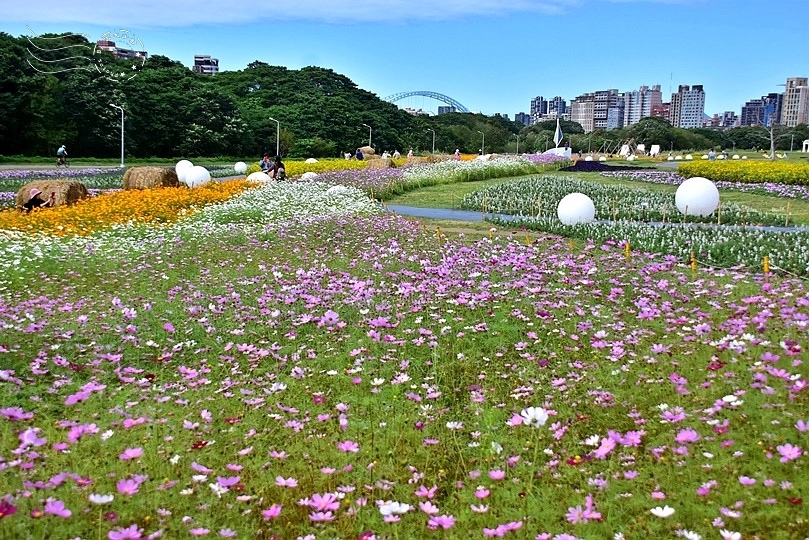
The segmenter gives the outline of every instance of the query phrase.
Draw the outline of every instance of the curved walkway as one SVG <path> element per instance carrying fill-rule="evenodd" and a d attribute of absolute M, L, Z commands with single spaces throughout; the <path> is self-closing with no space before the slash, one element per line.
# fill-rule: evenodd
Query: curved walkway
<path fill-rule="evenodd" d="M 457 221 L 476 222 L 484 221 L 489 217 L 494 217 L 506 221 L 516 221 L 522 217 L 517 215 L 484 213 L 473 211 L 436 208 L 413 207 L 393 204 L 383 206 L 390 212 L 405 216 Z M 689 227 L 720 227 L 730 229 L 738 229 L 755 230 L 767 232 L 777 232 L 804 233 L 809 232 L 809 227 L 802 226 L 798 227 L 764 226 L 749 225 L 745 226 L 739 225 L 718 225 L 707 223 L 689 223 L 685 224 L 654 222 L 646 222 L 642 224 L 655 227 L 672 226 L 670 225 Z M 603 220 L 598 220 L 594 222 L 607 224 L 611 221 Z"/>

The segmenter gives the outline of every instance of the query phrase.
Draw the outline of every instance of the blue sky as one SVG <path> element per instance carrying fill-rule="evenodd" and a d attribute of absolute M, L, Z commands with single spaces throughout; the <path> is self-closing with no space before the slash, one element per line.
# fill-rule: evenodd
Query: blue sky
<path fill-rule="evenodd" d="M 706 94 L 706 114 L 736 111 L 748 100 L 773 92 L 781 92 L 787 77 L 809 76 L 807 29 L 809 0 L 599 0 L 247 0 L 195 1 L 143 0 L 136 2 L 34 0 L 4 2 L 0 8 L 0 31 L 16 36 L 71 32 L 84 34 L 93 41 L 114 30 L 129 30 L 151 55 L 162 54 L 190 66 L 196 53 L 220 58 L 220 70 L 238 70 L 255 60 L 295 69 L 314 64 L 348 76 L 356 85 L 383 98 L 399 92 L 429 90 L 450 96 L 473 111 L 487 114 L 529 112 L 531 99 L 538 95 L 548 98 L 559 95 L 569 101 L 581 93 L 612 88 L 627 92 L 643 85 L 661 85 L 665 102 L 679 84 L 703 84 Z M 407 98 L 397 104 L 435 111 L 440 103 L 427 98 Z"/>

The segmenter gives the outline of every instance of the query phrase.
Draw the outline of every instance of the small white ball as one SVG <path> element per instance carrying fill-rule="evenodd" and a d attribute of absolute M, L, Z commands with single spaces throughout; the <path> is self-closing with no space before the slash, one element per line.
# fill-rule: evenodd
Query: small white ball
<path fill-rule="evenodd" d="M 193 166 L 184 170 L 184 183 L 192 188 L 202 186 L 211 180 L 210 172 L 205 168 L 201 166 Z"/>
<path fill-rule="evenodd" d="M 247 164 L 244 162 L 240 161 L 234 164 L 234 171 L 239 174 L 241 174 L 245 173 L 247 169 Z"/>

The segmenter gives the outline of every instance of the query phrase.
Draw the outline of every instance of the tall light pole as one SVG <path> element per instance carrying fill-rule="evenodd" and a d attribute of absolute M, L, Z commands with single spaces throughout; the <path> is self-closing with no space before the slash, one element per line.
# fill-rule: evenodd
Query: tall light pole
<path fill-rule="evenodd" d="M 482 135 L 481 156 L 482 154 L 483 156 L 485 149 L 485 134 L 481 131 L 476 131 Z"/>
<path fill-rule="evenodd" d="M 114 108 L 120 110 L 121 114 L 121 159 L 120 168 L 125 168 L 124 159 L 124 110 L 122 106 L 117 105 L 110 103 L 109 105 Z"/>
<path fill-rule="evenodd" d="M 366 127 L 368 127 L 369 131 L 369 141 L 368 146 L 371 147 L 372 147 L 371 143 L 372 141 L 372 127 L 367 124 L 361 124 Z"/>
<path fill-rule="evenodd" d="M 280 156 L 280 122 L 277 120 L 269 116 L 269 120 L 276 122 L 277 126 L 276 139 L 276 156 Z"/>
<path fill-rule="evenodd" d="M 436 153 L 435 152 L 435 137 L 436 135 L 435 130 L 427 128 L 429 129 L 426 130 L 432 132 L 432 154 Z"/>

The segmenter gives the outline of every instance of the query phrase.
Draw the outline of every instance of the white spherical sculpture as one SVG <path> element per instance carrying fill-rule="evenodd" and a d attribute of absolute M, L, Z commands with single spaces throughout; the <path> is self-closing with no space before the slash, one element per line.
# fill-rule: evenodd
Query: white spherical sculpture
<path fill-rule="evenodd" d="M 586 156 L 585 159 L 585 161 L 589 162 L 593 160 L 592 157 L 593 156 Z"/>
<path fill-rule="evenodd" d="M 679 211 L 686 215 L 708 216 L 714 212 L 719 204 L 719 194 L 718 190 L 713 182 L 703 177 L 694 177 L 684 181 L 677 189 L 675 195 L 675 203 Z"/>
<path fill-rule="evenodd" d="M 693 160 L 693 156 L 691 154 L 687 154 L 685 157 L 686 160 Z"/>
<path fill-rule="evenodd" d="M 260 171 L 256 171 L 247 176 L 247 181 L 270 181 L 270 176 L 265 173 Z"/>
<path fill-rule="evenodd" d="M 318 160 L 314 158 L 307 158 L 305 161 L 305 163 L 310 164 L 318 163 Z"/>
<path fill-rule="evenodd" d="M 736 160 L 740 159 L 740 155 L 736 154 L 735 153 L 732 157 L 732 159 Z"/>
<path fill-rule="evenodd" d="M 635 156 L 634 155 L 630 155 L 626 158 L 628 162 L 629 160 L 630 162 L 635 160 Z"/>
<path fill-rule="evenodd" d="M 701 156 L 701 159 L 706 160 L 710 159 L 708 158 L 710 157 L 706 154 L 705 154 Z"/>
<path fill-rule="evenodd" d="M 603 156 L 602 155 L 599 159 L 600 162 L 604 162 L 607 161 L 607 158 Z"/>
<path fill-rule="evenodd" d="M 743 160 L 747 159 L 747 156 L 745 155 L 740 158 Z"/>
<path fill-rule="evenodd" d="M 193 167 L 193 162 L 184 159 L 177 162 L 175 166 L 175 171 L 178 176 L 178 178 L 181 183 L 185 183 L 185 176 L 188 171 Z"/>
<path fill-rule="evenodd" d="M 234 164 L 234 171 L 239 174 L 241 174 L 245 173 L 247 169 L 247 164 L 244 162 L 240 161 Z"/>
<path fill-rule="evenodd" d="M 579 193 L 572 193 L 565 196 L 559 203 L 557 209 L 557 214 L 560 221 L 566 225 L 574 225 L 582 223 L 588 223 L 594 220 L 595 214 L 595 209 L 593 201 L 586 195 Z"/>
<path fill-rule="evenodd" d="M 194 166 L 186 170 L 185 175 L 185 184 L 192 188 L 202 186 L 211 180 L 210 172 L 205 168 L 201 166 Z"/>
<path fill-rule="evenodd" d="M 317 178 L 318 174 L 314 172 L 306 172 L 301 175 L 301 180 L 306 181 L 311 181 Z"/>

